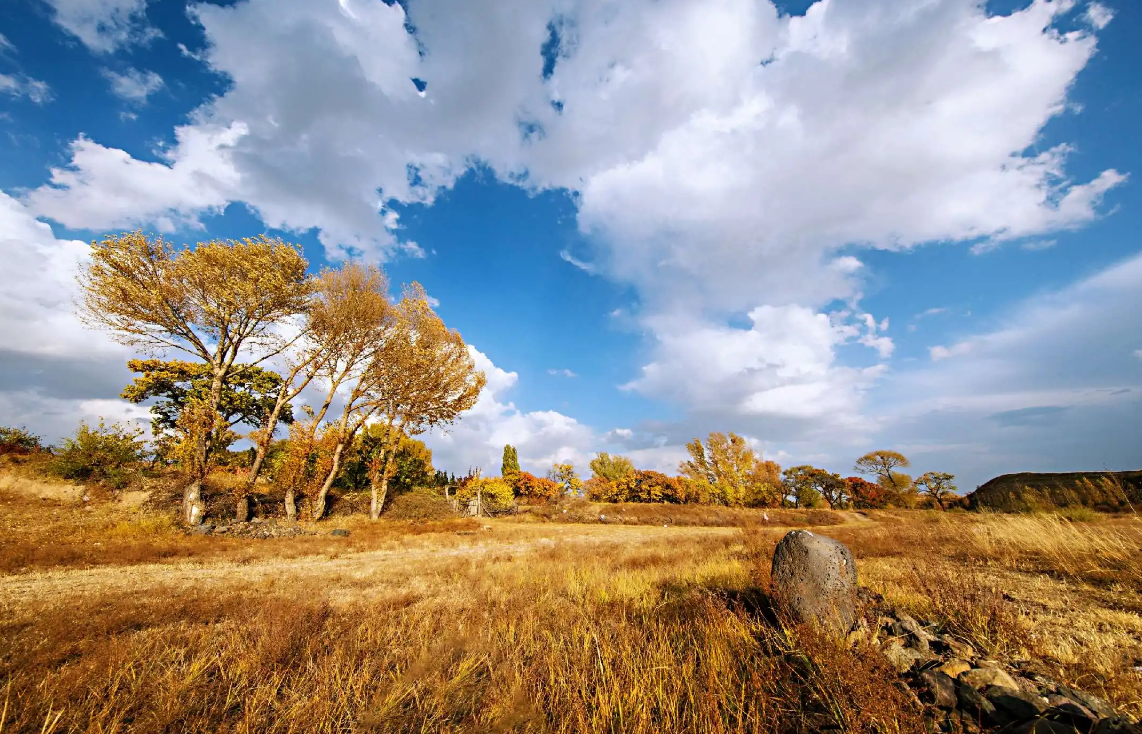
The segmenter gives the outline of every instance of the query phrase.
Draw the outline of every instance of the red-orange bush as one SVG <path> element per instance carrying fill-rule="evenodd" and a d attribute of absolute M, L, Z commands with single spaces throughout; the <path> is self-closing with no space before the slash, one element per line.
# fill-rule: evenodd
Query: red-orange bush
<path fill-rule="evenodd" d="M 527 472 L 520 472 L 514 487 L 517 497 L 523 502 L 530 504 L 539 504 L 548 502 L 558 498 L 562 493 L 563 487 L 556 482 L 546 478 L 538 477 Z"/>
<path fill-rule="evenodd" d="M 843 479 L 847 486 L 848 495 L 851 499 L 853 507 L 857 509 L 878 509 L 888 507 L 889 495 L 883 487 L 859 477 L 852 476 Z"/>

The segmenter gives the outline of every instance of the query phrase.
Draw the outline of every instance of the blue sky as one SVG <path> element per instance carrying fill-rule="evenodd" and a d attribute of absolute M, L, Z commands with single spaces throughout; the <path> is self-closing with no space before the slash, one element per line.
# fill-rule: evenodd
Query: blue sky
<path fill-rule="evenodd" d="M 811 462 L 848 474 L 855 457 L 872 448 L 900 448 L 919 470 L 951 470 L 965 489 L 1009 471 L 1142 467 L 1142 257 L 1140 196 L 1142 89 L 1142 8 L 1131 2 L 897 0 L 772 3 L 768 0 L 518 2 L 263 0 L 220 3 L 132 0 L 16 0 L 0 5 L 0 248 L 0 424 L 26 424 L 54 440 L 84 416 L 138 417 L 137 409 L 116 400 L 128 352 L 74 322 L 72 274 L 88 239 L 139 226 L 186 242 L 267 232 L 301 244 L 315 267 L 350 256 L 382 263 L 395 283 L 419 280 L 478 353 L 490 385 L 480 404 L 447 435 L 430 437 L 440 467 L 497 469 L 502 443 L 516 443 L 524 466 L 540 471 L 557 459 L 583 463 L 596 450 L 621 451 L 644 467 L 672 470 L 689 438 L 714 430 L 738 430 L 783 465 Z"/>

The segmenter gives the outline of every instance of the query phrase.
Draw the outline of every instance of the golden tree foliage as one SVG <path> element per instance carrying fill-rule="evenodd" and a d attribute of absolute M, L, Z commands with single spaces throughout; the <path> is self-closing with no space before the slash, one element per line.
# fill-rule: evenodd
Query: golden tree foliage
<path fill-rule="evenodd" d="M 629 458 L 619 455 L 611 455 L 605 452 L 600 452 L 590 461 L 589 466 L 594 476 L 610 481 L 617 481 L 635 472 L 635 467 Z"/>
<path fill-rule="evenodd" d="M 320 276 L 319 294 L 310 315 L 314 343 L 321 344 L 326 354 L 318 363 L 314 373 L 327 387 L 323 402 L 313 416 L 318 426 L 325 420 L 334 401 L 340 394 L 343 401 L 340 416 L 324 429 L 325 440 L 332 448 L 313 503 L 313 517 L 318 520 L 324 515 L 327 495 L 341 468 L 345 452 L 360 429 L 376 411 L 370 402 L 373 385 L 372 368 L 389 342 L 393 339 L 397 324 L 397 313 L 388 297 L 388 280 L 378 267 L 347 263 L 337 270 L 325 269 Z"/>
<path fill-rule="evenodd" d="M 857 460 L 854 468 L 858 473 L 876 477 L 878 482 L 889 494 L 891 503 L 898 506 L 912 506 L 915 502 L 916 489 L 910 475 L 895 470 L 911 466 L 909 460 L 899 452 L 886 450 L 868 452 Z"/>
<path fill-rule="evenodd" d="M 679 473 L 686 478 L 711 485 L 723 503 L 732 506 L 773 506 L 780 503 L 781 469 L 775 462 L 764 460 L 754 452 L 744 437 L 731 432 L 727 435 L 719 432 L 711 432 L 704 447 L 698 437 L 686 445 L 691 460 L 682 462 L 679 467 Z"/>
<path fill-rule="evenodd" d="M 397 304 L 395 326 L 372 362 L 364 381 L 367 387 L 367 404 L 370 415 L 375 413 L 387 427 L 389 435 L 386 446 L 395 446 L 394 438 L 403 432 L 409 435 L 419 435 L 430 429 L 449 425 L 464 411 L 474 406 L 486 382 L 484 374 L 476 368 L 475 363 L 460 334 L 448 328 L 433 310 L 422 287 L 415 283 L 406 287 L 401 301 Z M 393 467 L 393 451 L 386 450 L 385 457 L 371 474 L 373 498 L 372 518 L 378 517 Z"/>
<path fill-rule="evenodd" d="M 957 488 L 952 482 L 954 475 L 944 472 L 927 472 L 915 480 L 914 485 L 930 497 L 942 510 L 946 508 L 947 503 L 955 494 Z"/>
<path fill-rule="evenodd" d="M 82 291 L 81 318 L 91 326 L 108 330 L 117 341 L 154 353 L 174 349 L 188 353 L 209 365 L 213 376 L 204 411 L 217 413 L 225 383 L 243 349 L 258 348 L 262 353 L 247 364 L 256 364 L 281 351 L 282 346 L 273 329 L 282 320 L 305 310 L 312 287 L 306 275 L 307 262 L 296 246 L 263 236 L 236 241 L 215 240 L 201 243 L 192 248 L 177 248 L 159 236 L 149 237 L 138 231 L 93 241 L 90 261 L 77 276 Z M 184 511 L 187 522 L 200 522 L 204 511 L 199 490 L 207 468 L 210 434 L 196 435 L 195 454 L 188 463 L 195 468 L 184 496 Z"/>
<path fill-rule="evenodd" d="M 562 488 L 562 493 L 567 495 L 578 496 L 583 493 L 583 483 L 577 474 L 572 463 L 557 463 L 548 471 L 547 478 L 556 483 Z"/>

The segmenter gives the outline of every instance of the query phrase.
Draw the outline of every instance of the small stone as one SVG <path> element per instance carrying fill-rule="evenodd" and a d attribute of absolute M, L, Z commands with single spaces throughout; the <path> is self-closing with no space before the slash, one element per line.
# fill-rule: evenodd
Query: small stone
<path fill-rule="evenodd" d="M 994 685 L 987 687 L 984 691 L 985 697 L 996 707 L 997 717 L 1005 722 L 1018 722 L 1037 717 L 1047 709 L 1047 701 L 1043 698 L 1025 693 L 1015 688 L 1010 688 Z"/>
<path fill-rule="evenodd" d="M 863 617 L 858 619 L 849 632 L 846 640 L 850 647 L 855 646 L 869 638 L 870 630 L 867 622 Z"/>
<path fill-rule="evenodd" d="M 937 670 L 929 670 L 922 672 L 919 676 L 931 695 L 936 706 L 947 709 L 955 708 L 958 700 L 954 680 L 946 674 Z"/>
<path fill-rule="evenodd" d="M 795 530 L 785 535 L 775 548 L 771 573 L 775 602 L 801 621 L 816 624 L 843 636 L 851 629 L 856 617 L 857 570 L 851 551 L 838 541 L 803 530 Z"/>
<path fill-rule="evenodd" d="M 892 666 L 901 674 L 908 672 L 916 663 L 923 659 L 923 655 L 918 651 L 911 648 L 906 648 L 896 641 L 891 641 L 885 647 L 882 652 Z"/>
<path fill-rule="evenodd" d="M 970 661 L 976 659 L 976 652 L 971 645 L 960 641 L 950 636 L 945 636 L 943 642 L 952 654 L 957 658 Z"/>
<path fill-rule="evenodd" d="M 958 676 L 958 680 L 977 690 L 993 685 L 1018 690 L 1018 685 L 1010 675 L 998 668 L 976 668 L 962 673 Z"/>
<path fill-rule="evenodd" d="M 212 534 L 214 530 L 214 526 L 208 522 L 203 524 L 195 525 L 191 527 L 190 532 L 193 534 L 207 536 Z"/>
<path fill-rule="evenodd" d="M 936 668 L 939 671 L 954 679 L 963 673 L 971 669 L 970 663 L 961 659 L 951 659 Z"/>
<path fill-rule="evenodd" d="M 337 537 L 348 537 L 351 531 L 344 529 L 339 528 L 332 530 L 331 535 Z"/>
<path fill-rule="evenodd" d="M 935 641 L 935 637 L 932 635 L 912 617 L 908 615 L 901 615 L 899 625 L 908 633 L 917 639 L 927 642 Z"/>

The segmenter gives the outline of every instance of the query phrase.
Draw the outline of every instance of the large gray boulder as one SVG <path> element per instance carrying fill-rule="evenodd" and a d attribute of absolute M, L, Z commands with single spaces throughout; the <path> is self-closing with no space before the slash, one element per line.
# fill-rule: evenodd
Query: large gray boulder
<path fill-rule="evenodd" d="M 787 534 L 776 547 L 772 564 L 772 595 L 779 607 L 800 621 L 818 625 L 837 634 L 845 634 L 853 627 L 857 610 L 857 571 L 851 551 L 838 541 L 803 530 L 796 530 Z"/>

